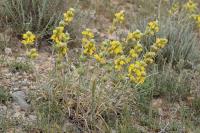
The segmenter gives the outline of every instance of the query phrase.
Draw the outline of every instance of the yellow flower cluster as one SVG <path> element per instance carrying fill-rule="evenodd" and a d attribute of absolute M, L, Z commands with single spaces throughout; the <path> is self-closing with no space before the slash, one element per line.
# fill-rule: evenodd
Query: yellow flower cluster
<path fill-rule="evenodd" d="M 159 28 L 158 21 L 151 21 L 153 22 L 149 22 L 146 28 L 145 34 L 150 35 L 155 35 L 155 33 L 159 32 Z"/>
<path fill-rule="evenodd" d="M 60 51 L 57 53 L 57 57 L 60 57 L 61 58 L 65 56 L 68 51 L 67 43 L 65 42 L 61 42 L 56 44 L 55 43 L 55 47 L 56 51 Z"/>
<path fill-rule="evenodd" d="M 168 42 L 167 39 L 163 38 L 157 38 L 155 43 L 152 46 L 150 51 L 144 54 L 143 59 L 144 60 L 138 61 L 134 62 L 136 63 L 130 64 L 130 66 L 128 68 L 128 76 L 131 81 L 137 83 L 137 84 L 141 84 L 145 81 L 146 75 L 146 67 L 154 62 L 154 59 L 158 51 L 159 50 L 164 47 L 167 43 Z"/>
<path fill-rule="evenodd" d="M 22 44 L 27 45 L 33 45 L 35 41 L 36 37 L 32 32 L 28 31 L 26 33 L 22 35 L 23 40 L 21 42 Z"/>
<path fill-rule="evenodd" d="M 70 38 L 69 34 L 68 33 L 64 33 L 64 27 L 56 27 L 53 31 L 53 36 L 52 34 L 51 39 L 55 42 L 53 43 L 57 44 L 64 42 L 67 42 Z"/>
<path fill-rule="evenodd" d="M 154 61 L 154 57 L 155 58 L 157 52 L 161 49 L 165 47 L 168 41 L 167 39 L 163 38 L 157 38 L 155 43 L 151 46 L 150 52 L 147 52 L 144 56 L 144 62 L 149 65 L 150 63 L 151 65 Z"/>
<path fill-rule="evenodd" d="M 94 54 L 96 50 L 94 38 L 94 35 L 92 31 L 90 30 L 92 29 L 87 29 L 82 32 L 83 38 L 82 39 L 82 43 L 84 50 L 83 52 L 84 54 L 89 56 L 94 55 Z"/>
<path fill-rule="evenodd" d="M 163 38 L 157 38 L 156 41 L 157 42 L 152 45 L 160 49 L 165 47 L 168 41 L 167 39 Z"/>
<path fill-rule="evenodd" d="M 94 55 L 94 54 L 96 50 L 95 43 L 94 41 L 88 41 L 88 43 L 83 46 L 84 48 L 83 54 L 84 52 L 84 54 L 89 56 Z"/>
<path fill-rule="evenodd" d="M 89 39 L 93 39 L 94 37 L 94 35 L 92 31 L 90 30 L 92 29 L 87 29 L 83 31 L 82 34 L 84 37 L 84 38 Z"/>
<path fill-rule="evenodd" d="M 37 48 L 33 48 L 31 49 L 29 50 L 31 51 L 27 51 L 26 55 L 27 53 L 27 55 L 30 59 L 34 59 L 38 57 L 38 53 L 36 49 Z"/>
<path fill-rule="evenodd" d="M 124 11 L 120 11 L 120 12 L 115 13 L 115 18 L 113 20 L 111 27 L 109 29 L 109 33 L 111 34 L 115 31 L 116 31 L 118 23 L 119 24 L 125 23 L 124 22 L 125 20 L 125 16 Z"/>
<path fill-rule="evenodd" d="M 123 66 L 128 62 L 125 61 L 127 61 L 126 57 L 123 55 L 121 56 L 114 61 L 116 71 L 117 70 L 118 71 L 122 70 Z"/>
<path fill-rule="evenodd" d="M 137 84 L 141 84 L 144 83 L 146 76 L 146 70 L 145 66 L 146 67 L 144 62 L 140 61 L 136 61 L 135 63 L 129 65 L 128 70 L 128 76 L 131 81 L 137 83 Z"/>
<path fill-rule="evenodd" d="M 70 36 L 68 32 L 65 32 L 65 27 L 70 24 L 73 20 L 74 16 L 74 9 L 72 8 L 71 7 L 68 11 L 63 14 L 63 20 L 61 20 L 58 27 L 56 27 L 53 31 L 53 35 L 52 33 L 51 39 L 54 43 L 53 47 L 55 48 L 56 55 L 57 59 L 55 60 L 57 60 L 57 64 L 59 64 L 60 66 L 61 61 L 66 55 L 68 51 L 68 49 L 67 45 L 70 38 Z"/>
<path fill-rule="evenodd" d="M 196 3 L 191 0 L 189 0 L 184 6 L 184 7 L 188 12 L 192 13 L 196 12 L 197 8 L 197 3 Z"/>
<path fill-rule="evenodd" d="M 100 64 L 105 64 L 106 63 L 106 59 L 104 58 L 102 54 L 95 54 L 94 57 Z"/>
<path fill-rule="evenodd" d="M 33 59 L 37 58 L 38 57 L 38 53 L 36 49 L 35 48 L 31 48 L 30 50 L 30 45 L 33 45 L 35 42 L 36 37 L 32 32 L 28 31 L 26 33 L 22 35 L 23 40 L 21 41 L 23 45 L 24 44 L 27 50 L 26 54 L 28 58 Z"/>
<path fill-rule="evenodd" d="M 141 44 L 139 43 L 137 43 L 134 47 L 134 48 L 129 51 L 129 54 L 132 59 L 134 59 L 138 57 L 139 55 L 143 50 L 143 48 Z"/>
<path fill-rule="evenodd" d="M 143 35 L 144 34 L 140 32 L 142 31 L 136 30 L 137 31 L 128 33 L 127 40 L 128 41 L 137 41 L 141 40 L 141 39 Z"/>
<path fill-rule="evenodd" d="M 123 48 L 121 42 L 114 40 L 113 40 L 109 42 L 108 52 L 113 55 L 113 54 L 116 55 L 124 53 L 123 52 Z"/>
<path fill-rule="evenodd" d="M 64 14 L 64 23 L 62 24 L 67 25 L 69 24 L 73 21 L 74 15 L 75 10 L 72 8 L 71 8 L 65 13 Z"/>
<path fill-rule="evenodd" d="M 115 20 L 114 18 L 115 23 L 122 23 L 126 20 L 125 19 L 124 11 L 121 11 L 115 14 Z"/>

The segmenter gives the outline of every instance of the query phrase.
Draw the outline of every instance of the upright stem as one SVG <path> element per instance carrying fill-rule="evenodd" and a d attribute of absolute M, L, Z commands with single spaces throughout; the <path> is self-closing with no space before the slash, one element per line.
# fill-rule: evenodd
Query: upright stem
<path fill-rule="evenodd" d="M 76 91 L 77 95 L 77 100 L 76 113 L 76 117 L 78 118 L 79 111 L 80 101 L 80 91 L 82 79 L 82 77 L 83 76 L 79 75 L 79 88 L 78 86 Z"/>
<path fill-rule="evenodd" d="M 158 11 L 158 19 L 160 22 L 161 12 L 161 8 L 162 0 L 159 0 Z"/>
<path fill-rule="evenodd" d="M 95 98 L 96 84 L 96 80 L 94 79 L 92 82 L 92 89 L 91 87 L 92 95 L 92 112 L 91 110 L 92 114 L 92 123 L 94 123 L 95 117 L 95 103 L 96 99 Z"/>

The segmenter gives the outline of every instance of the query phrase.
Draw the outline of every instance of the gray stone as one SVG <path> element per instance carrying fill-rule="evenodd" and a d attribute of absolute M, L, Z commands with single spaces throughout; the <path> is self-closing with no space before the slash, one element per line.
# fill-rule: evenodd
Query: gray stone
<path fill-rule="evenodd" d="M 22 91 L 16 91 L 18 92 L 13 92 L 11 95 L 15 103 L 16 102 L 21 108 L 21 109 L 26 111 L 30 109 L 30 105 L 27 103 L 25 99 L 26 97 L 25 93 Z"/>

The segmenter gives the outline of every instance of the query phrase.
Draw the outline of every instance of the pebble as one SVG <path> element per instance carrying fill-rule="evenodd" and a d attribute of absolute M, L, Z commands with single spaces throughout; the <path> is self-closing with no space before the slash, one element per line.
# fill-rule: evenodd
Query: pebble
<path fill-rule="evenodd" d="M 32 121 L 36 121 L 37 120 L 37 116 L 33 115 L 29 115 L 29 119 Z"/>
<path fill-rule="evenodd" d="M 6 111 L 7 111 L 7 107 L 4 105 L 0 105 L 0 117 L 5 115 Z"/>
<path fill-rule="evenodd" d="M 4 52 L 5 52 L 6 55 L 12 55 L 12 49 L 10 48 L 5 48 Z"/>

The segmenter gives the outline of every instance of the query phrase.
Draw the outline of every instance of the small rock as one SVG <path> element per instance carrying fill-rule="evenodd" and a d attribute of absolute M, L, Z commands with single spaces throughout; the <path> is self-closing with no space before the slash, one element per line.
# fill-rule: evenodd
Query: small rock
<path fill-rule="evenodd" d="M 12 51 L 11 48 L 5 48 L 5 50 L 4 50 L 6 55 L 12 55 Z"/>
<path fill-rule="evenodd" d="M 15 91 L 19 91 L 19 88 L 16 87 L 11 90 Z"/>
<path fill-rule="evenodd" d="M 11 95 L 14 101 L 18 104 L 20 105 L 18 106 L 20 106 L 22 110 L 26 111 L 30 109 L 30 105 L 27 103 L 25 99 L 26 97 L 25 93 L 22 91 L 16 91 L 18 92 L 13 92 Z"/>
<path fill-rule="evenodd" d="M 28 82 L 27 79 L 25 79 L 21 81 L 22 86 L 26 86 Z"/>
<path fill-rule="evenodd" d="M 19 112 L 15 112 L 13 116 L 11 117 L 18 118 L 22 117 L 22 114 Z"/>
<path fill-rule="evenodd" d="M 1 106 L 0 104 L 0 116 L 4 116 L 6 113 L 7 107 L 3 105 Z"/>
<path fill-rule="evenodd" d="M 29 115 L 29 119 L 32 121 L 36 121 L 37 120 L 37 116 L 33 115 Z"/>

